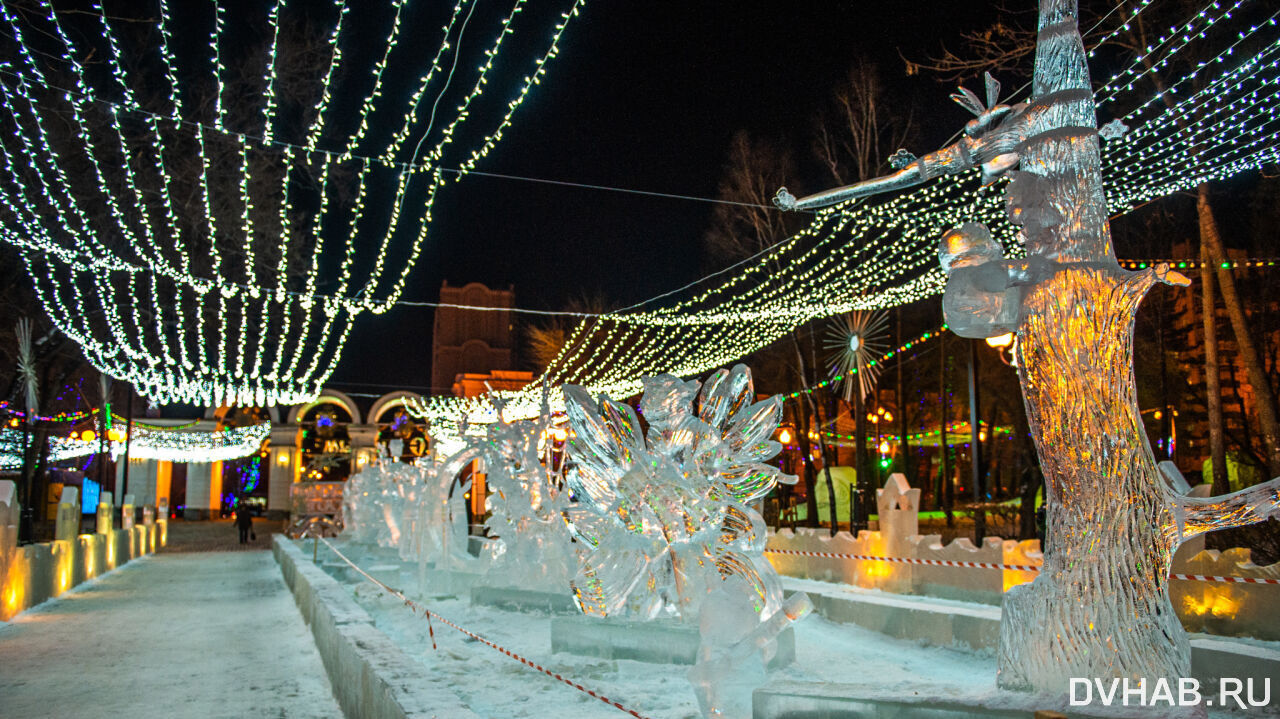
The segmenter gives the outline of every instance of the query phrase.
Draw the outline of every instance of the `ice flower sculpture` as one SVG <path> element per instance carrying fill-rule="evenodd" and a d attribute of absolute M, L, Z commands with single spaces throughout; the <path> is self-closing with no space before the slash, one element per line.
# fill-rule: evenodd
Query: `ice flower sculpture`
<path fill-rule="evenodd" d="M 580 550 L 580 567 L 572 583 L 576 603 L 585 614 L 601 616 L 631 615 L 646 619 L 670 615 L 695 624 L 704 598 L 731 577 L 740 578 L 750 590 L 752 604 L 761 621 L 775 614 L 783 604 L 779 579 L 762 554 L 767 534 L 762 517 L 748 504 L 768 494 L 779 482 L 794 483 L 796 478 L 764 463 L 782 448 L 770 438 L 782 417 L 782 400 L 776 396 L 756 403 L 749 369 L 742 365 L 713 374 L 702 387 L 696 414 L 691 406 L 700 384 L 668 375 L 646 378 L 640 409 L 648 425 L 647 434 L 632 407 L 603 396 L 596 402 L 582 387 L 564 386 L 566 409 L 573 432 L 568 449 L 577 469 L 568 479 L 578 503 L 568 510 L 572 531 L 585 548 Z"/>

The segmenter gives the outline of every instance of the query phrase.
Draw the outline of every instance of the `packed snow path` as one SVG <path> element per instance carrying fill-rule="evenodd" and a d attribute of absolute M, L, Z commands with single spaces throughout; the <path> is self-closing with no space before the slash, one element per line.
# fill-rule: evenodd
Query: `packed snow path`
<path fill-rule="evenodd" d="M 271 555 L 268 551 L 242 551 L 148 555 L 18 616 L 0 628 L 0 715 L 19 717 L 128 717 L 136 719 L 182 716 L 221 717 L 342 717 L 316 648 Z"/>

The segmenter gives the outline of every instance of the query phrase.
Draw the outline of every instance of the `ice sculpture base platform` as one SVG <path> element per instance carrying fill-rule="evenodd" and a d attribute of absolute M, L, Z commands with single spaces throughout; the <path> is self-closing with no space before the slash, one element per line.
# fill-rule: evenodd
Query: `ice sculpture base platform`
<path fill-rule="evenodd" d="M 753 719 L 1029 719 L 1038 711 L 1058 712 L 1074 719 L 1135 719 L 1159 715 L 1168 719 L 1194 716 L 1190 708 L 1172 710 L 1162 706 L 1154 715 L 1151 707 L 1062 706 L 1067 700 L 1041 697 L 1035 695 L 976 688 L 970 693 L 938 693 L 936 689 L 924 683 L 916 689 L 899 684 L 889 688 L 874 684 L 818 683 L 776 680 L 756 689 L 753 694 Z"/>
<path fill-rule="evenodd" d="M 469 596 L 471 589 L 483 579 L 483 575 L 478 573 L 447 569 L 436 569 L 428 567 L 421 583 L 415 583 L 421 596 L 455 596 L 462 597 Z"/>
<path fill-rule="evenodd" d="M 783 584 L 787 594 L 803 590 L 811 599 L 816 613 L 838 623 L 858 625 L 896 638 L 920 642 L 927 645 L 970 650 L 992 650 L 998 645 L 1001 612 L 999 607 L 980 604 L 907 595 L 897 595 L 836 584 L 786 578 Z"/>
<path fill-rule="evenodd" d="M 486 606 L 513 612 L 574 615 L 580 613 L 569 594 L 530 590 L 513 587 L 503 587 L 478 585 L 470 588 L 471 605 Z"/>
<path fill-rule="evenodd" d="M 551 624 L 552 651 L 611 659 L 625 659 L 653 663 L 693 665 L 701 639 L 697 628 L 670 622 L 640 622 L 576 616 L 553 618 Z M 777 637 L 778 650 L 768 665 L 768 669 L 779 669 L 795 661 L 795 632 L 789 627 Z"/>

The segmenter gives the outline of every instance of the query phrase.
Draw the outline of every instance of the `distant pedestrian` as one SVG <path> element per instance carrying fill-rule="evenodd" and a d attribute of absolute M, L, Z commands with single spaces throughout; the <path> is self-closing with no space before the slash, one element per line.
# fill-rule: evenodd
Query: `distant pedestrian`
<path fill-rule="evenodd" d="M 253 520 L 249 508 L 243 503 L 236 508 L 236 518 L 235 523 L 239 530 L 239 544 L 247 544 L 250 536 L 253 532 Z"/>

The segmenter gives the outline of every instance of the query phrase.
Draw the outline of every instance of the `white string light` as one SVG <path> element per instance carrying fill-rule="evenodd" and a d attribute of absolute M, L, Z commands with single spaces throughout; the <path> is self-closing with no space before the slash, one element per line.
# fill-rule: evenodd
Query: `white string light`
<path fill-rule="evenodd" d="M 141 394 L 159 402 L 294 404 L 312 398 L 332 371 L 357 315 L 385 311 L 397 301 L 425 242 L 452 145 L 468 137 L 452 164 L 467 170 L 493 149 L 531 89 L 540 79 L 583 0 L 570 0 L 527 77 L 508 81 L 515 89 L 506 107 L 490 113 L 476 102 L 497 83 L 490 73 L 527 0 L 514 0 L 488 30 L 493 41 L 476 49 L 470 88 L 440 130 L 424 122 L 421 99 L 438 84 L 447 66 L 463 65 L 458 22 L 470 0 L 455 3 L 433 59 L 402 105 L 386 79 L 409 70 L 398 62 L 402 54 L 415 63 L 420 53 L 394 53 L 405 32 L 410 0 L 395 0 L 381 59 L 369 70 L 373 88 L 355 98 L 336 84 L 347 74 L 342 49 L 346 36 L 368 30 L 341 0 L 332 5 L 335 19 L 313 113 L 296 132 L 278 121 L 284 53 L 282 17 L 291 10 L 283 0 L 263 5 L 269 40 L 263 55 L 263 96 L 250 113 L 228 85 L 236 21 L 218 0 L 212 0 L 207 66 L 197 63 L 194 74 L 211 73 L 210 109 L 197 118 L 196 89 L 179 87 L 183 57 L 173 51 L 173 17 L 163 0 L 151 46 L 124 46 L 98 3 L 93 4 L 93 30 L 63 31 L 70 15 L 59 16 L 47 0 L 40 0 L 44 17 L 23 17 L 0 7 L 15 61 L 0 64 L 0 200 L 0 239 L 18 247 L 50 317 L 99 370 L 132 382 Z M 105 39 L 108 73 L 85 75 L 80 59 L 94 52 L 68 39 L 96 33 Z M 196 198 L 197 217 L 185 216 L 174 207 L 175 174 L 194 168 L 180 179 Z M 403 155 L 403 142 L 417 132 L 430 142 L 421 164 Z M 401 128 L 364 157 L 354 153 L 375 142 L 373 130 Z M 41 36 L 40 53 L 31 52 L 24 36 L 24 30 Z M 391 211 L 366 211 L 370 196 L 390 203 Z M 164 88 L 153 98 L 134 95 L 133 88 Z M 394 123 L 384 115 L 394 104 L 407 109 Z M 319 213 L 300 206 L 308 192 Z M 46 117 L 69 118 L 54 131 Z M 289 261 L 310 254 L 300 267 Z"/>
<path fill-rule="evenodd" d="M 1012 256 L 1021 252 L 1004 211 L 1003 183 L 983 189 L 976 173 L 940 179 L 897 196 L 825 211 L 804 229 L 727 280 L 688 299 L 656 310 L 623 312 L 585 320 L 577 326 L 542 380 L 580 385 L 614 396 L 628 396 L 640 391 L 640 378 L 665 372 L 688 377 L 726 365 L 764 347 L 795 328 L 817 318 L 900 305 L 940 293 L 945 281 L 936 259 L 936 239 L 945 228 L 970 220 L 984 222 Z M 1190 75 L 1169 85 L 1175 89 L 1215 65 L 1221 72 L 1203 89 L 1139 125 L 1121 139 L 1104 142 L 1104 169 L 1112 211 L 1122 214 L 1144 201 L 1212 179 L 1227 177 L 1280 159 L 1280 38 L 1236 67 L 1227 69 L 1225 59 L 1236 45 L 1277 24 L 1275 16 L 1239 32 L 1231 46 L 1212 60 L 1195 63 Z M 410 403 L 415 413 L 431 419 L 441 435 L 455 431 L 463 419 L 472 422 L 494 421 L 488 396 L 469 399 L 434 397 Z M 1214 1 L 1191 21 L 1171 30 L 1150 48 L 1161 67 L 1248 1 L 1241 0 L 1226 8 Z M 541 381 L 522 392 L 498 392 L 506 404 L 505 417 L 516 418 L 537 413 Z M 1112 99 L 1134 88 L 1148 64 L 1140 58 L 1102 87 L 1098 97 Z M 1158 97 L 1141 104 L 1126 119 L 1134 123 Z"/>
<path fill-rule="evenodd" d="M 135 424 L 127 443 L 130 460 L 145 459 L 184 463 L 206 463 L 231 460 L 258 453 L 269 436 L 271 427 L 269 421 L 255 425 L 210 431 L 177 430 Z M 50 436 L 49 441 L 49 462 L 55 462 L 96 454 L 103 448 L 95 434 L 90 440 L 80 436 Z M 0 430 L 0 468 L 10 469 L 22 466 L 23 431 L 5 428 Z M 126 451 L 126 437 L 123 428 L 119 436 L 104 443 L 113 459 L 119 459 Z M 117 427 L 123 422 L 123 418 L 117 418 Z"/>

